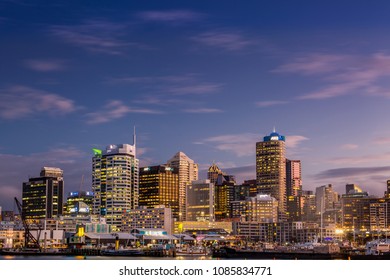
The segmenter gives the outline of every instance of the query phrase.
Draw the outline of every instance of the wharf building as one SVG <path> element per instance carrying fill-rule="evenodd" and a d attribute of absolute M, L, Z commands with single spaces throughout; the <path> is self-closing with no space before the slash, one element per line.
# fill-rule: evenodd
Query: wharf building
<path fill-rule="evenodd" d="M 145 206 L 140 206 L 139 208 L 130 210 L 125 213 L 123 217 L 123 222 L 122 231 L 126 232 L 130 232 L 131 230 L 136 228 L 141 229 L 164 229 L 169 234 L 173 234 L 174 224 L 172 217 L 172 209 L 163 205 L 157 205 L 152 208 L 148 208 Z"/>
<path fill-rule="evenodd" d="M 136 157 L 136 146 L 134 140 L 134 145 L 126 144 L 111 145 L 107 146 L 105 150 L 93 149 L 94 153 L 92 160 L 92 190 L 94 194 L 93 205 L 93 214 L 105 217 L 107 224 L 112 225 L 112 231 L 120 231 L 122 223 L 122 216 L 125 211 L 138 208 L 139 178 L 139 161 Z"/>
<path fill-rule="evenodd" d="M 187 186 L 191 185 L 191 182 L 198 180 L 198 176 L 199 170 L 198 164 L 196 163 L 184 153 L 180 151 L 180 152 L 176 153 L 172 158 L 167 161 L 167 165 L 174 168 L 178 169 L 179 183 L 179 220 L 184 220 L 186 216 L 186 199 L 187 195 L 186 194 Z"/>
<path fill-rule="evenodd" d="M 156 166 L 141 167 L 140 170 L 139 199 L 139 206 L 144 206 L 149 208 L 153 208 L 158 205 L 163 205 L 172 209 L 172 215 L 174 219 L 179 220 L 179 173 L 178 169 L 167 165 L 158 165 Z"/>
<path fill-rule="evenodd" d="M 279 217 L 279 221 L 287 221 L 286 179 L 285 136 L 279 134 L 274 130 L 269 136 L 265 136 L 262 141 L 256 143 L 256 171 L 257 189 L 258 193 L 268 194 L 278 200 L 279 208 L 278 213 Z"/>
<path fill-rule="evenodd" d="M 196 181 L 193 181 L 191 185 L 187 187 L 187 196 L 186 200 L 187 202 L 186 217 L 186 221 L 206 221 L 213 222 L 215 221 L 214 204 L 214 199 L 215 193 L 214 184 L 209 181 L 211 180 L 200 180 Z"/>
<path fill-rule="evenodd" d="M 63 211 L 64 187 L 63 172 L 60 168 L 50 167 L 42 167 L 39 177 L 30 178 L 27 182 L 23 182 L 22 193 L 22 215 L 23 219 L 36 220 L 51 218 L 62 215 Z"/>

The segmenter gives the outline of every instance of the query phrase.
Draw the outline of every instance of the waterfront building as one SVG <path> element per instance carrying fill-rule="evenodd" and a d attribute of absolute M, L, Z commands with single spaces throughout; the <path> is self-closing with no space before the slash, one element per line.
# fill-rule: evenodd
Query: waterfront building
<path fill-rule="evenodd" d="M 92 190 L 94 194 L 93 207 L 93 213 L 106 218 L 107 224 L 113 225 L 113 231 L 120 231 L 123 213 L 127 211 L 138 207 L 139 179 L 139 161 L 136 157 L 136 147 L 134 142 L 134 145 L 125 144 L 111 145 L 107 146 L 105 150 L 93 149 L 94 155 L 92 162 Z"/>
<path fill-rule="evenodd" d="M 66 204 L 65 207 L 65 215 L 70 215 L 74 216 L 81 215 L 91 215 L 92 213 L 94 196 L 93 192 L 87 191 L 79 191 L 75 192 L 70 192 L 67 198 Z"/>
<path fill-rule="evenodd" d="M 180 234 L 185 232 L 191 235 L 196 234 L 202 232 L 214 233 L 218 234 L 222 232 L 228 233 L 232 233 L 232 222 L 230 221 L 213 221 L 215 222 L 207 221 L 185 221 L 181 222 L 175 222 L 175 234 Z"/>
<path fill-rule="evenodd" d="M 256 176 L 258 193 L 268 194 L 277 199 L 279 206 L 279 220 L 284 221 L 287 219 L 286 214 L 287 210 L 286 193 L 286 169 L 285 146 L 285 137 L 279 134 L 274 130 L 269 136 L 265 136 L 262 141 L 256 143 Z"/>
<path fill-rule="evenodd" d="M 370 226 L 370 200 L 374 197 L 369 197 L 368 193 L 363 191 L 349 191 L 349 193 L 344 194 L 341 196 L 342 218 L 342 226 L 345 231 L 355 232 L 356 230 L 363 231 L 368 231 Z"/>
<path fill-rule="evenodd" d="M 375 232 L 378 234 L 382 233 L 387 235 L 390 225 L 390 200 L 387 198 L 379 198 L 375 199 L 371 199 L 369 207 L 371 208 L 369 209 L 370 215 L 370 232 Z"/>
<path fill-rule="evenodd" d="M 140 167 L 139 201 L 139 206 L 145 206 L 149 208 L 153 208 L 157 205 L 163 205 L 172 209 L 172 215 L 174 219 L 179 220 L 179 178 L 178 169 L 167 165 L 160 165 L 156 166 Z"/>
<path fill-rule="evenodd" d="M 191 182 L 198 180 L 198 175 L 199 171 L 198 165 L 190 158 L 184 153 L 180 151 L 174 155 L 171 159 L 167 161 L 167 165 L 174 168 L 178 169 L 179 181 L 179 220 L 185 219 L 186 215 L 186 192 L 187 186 L 191 185 Z"/>
<path fill-rule="evenodd" d="M 28 182 L 23 182 L 22 197 L 22 214 L 23 218 L 33 220 L 50 218 L 62 215 L 63 211 L 64 187 L 63 172 L 61 169 L 53 167 L 43 167 L 40 173 L 40 177 L 30 178 Z"/>
<path fill-rule="evenodd" d="M 172 217 L 172 209 L 163 205 L 157 205 L 152 208 L 148 208 L 145 206 L 140 206 L 139 208 L 130 210 L 125 213 L 123 217 L 123 228 L 122 226 L 124 232 L 131 232 L 132 229 L 139 228 L 137 229 L 146 228 L 152 228 L 156 229 L 160 228 L 165 230 L 168 234 L 172 234 L 173 232 L 174 223 Z"/>
<path fill-rule="evenodd" d="M 214 195 L 215 193 L 214 184 L 209 181 L 211 180 L 199 180 L 191 182 L 193 183 L 188 186 L 186 191 L 187 195 L 186 202 L 187 200 L 186 215 L 186 221 L 208 221 L 213 222 L 215 221 L 214 206 Z"/>

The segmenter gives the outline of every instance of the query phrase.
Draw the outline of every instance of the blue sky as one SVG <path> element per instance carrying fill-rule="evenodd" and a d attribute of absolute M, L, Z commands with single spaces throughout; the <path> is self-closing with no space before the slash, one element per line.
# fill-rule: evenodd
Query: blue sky
<path fill-rule="evenodd" d="M 238 183 L 255 177 L 255 143 L 271 132 L 274 127 L 287 138 L 287 157 L 302 160 L 303 188 L 310 191 L 329 182 L 342 194 L 347 183 L 356 183 L 373 195 L 382 195 L 390 175 L 390 138 L 388 109 L 390 105 L 390 39 L 388 35 L 390 26 L 390 3 L 386 1 L 126 1 L 101 2 L 91 1 L 38 1 L 9 0 L 0 2 L 0 157 L 0 207 L 13 210 L 13 196 L 21 197 L 22 182 L 38 175 L 42 166 L 55 166 L 64 169 L 66 192 L 90 188 L 92 147 L 100 148 L 117 143 L 132 143 L 133 126 L 137 129 L 138 154 L 142 166 L 164 163 L 178 151 L 183 151 L 205 170 L 214 161 L 225 171 L 236 176 Z"/>

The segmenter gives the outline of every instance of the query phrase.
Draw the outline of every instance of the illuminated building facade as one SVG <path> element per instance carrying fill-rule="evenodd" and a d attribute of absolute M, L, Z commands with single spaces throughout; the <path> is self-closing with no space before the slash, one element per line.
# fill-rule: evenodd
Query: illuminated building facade
<path fill-rule="evenodd" d="M 112 231 L 120 231 L 123 213 L 127 211 L 138 207 L 139 175 L 139 162 L 136 156 L 136 145 L 122 144 L 110 145 L 103 151 L 94 148 L 94 156 L 92 160 L 92 190 L 94 194 L 93 207 L 93 213 L 105 217 L 107 224 L 112 225 Z"/>
<path fill-rule="evenodd" d="M 251 197 L 247 199 L 247 221 L 257 222 L 261 222 L 276 223 L 278 220 L 278 204 L 277 200 L 269 195 L 259 194 L 255 197 Z"/>
<path fill-rule="evenodd" d="M 232 216 L 230 212 L 231 208 L 230 203 L 235 200 L 235 192 L 236 184 L 235 179 L 233 175 L 227 175 L 224 173 L 220 173 L 217 177 L 215 184 L 215 194 L 214 198 L 215 208 L 215 217 L 217 221 L 228 219 Z"/>
<path fill-rule="evenodd" d="M 274 132 L 269 135 L 264 137 L 262 142 L 256 142 L 256 176 L 258 193 L 264 194 L 268 194 L 278 200 L 279 208 L 279 221 L 286 221 L 287 204 L 286 201 L 286 169 L 285 146 L 285 137 L 274 131 Z"/>
<path fill-rule="evenodd" d="M 186 221 L 207 221 L 214 222 L 215 218 L 214 211 L 214 191 L 215 193 L 214 184 L 209 181 L 211 180 L 200 180 L 196 181 L 193 181 L 191 185 L 187 187 L 187 204 L 186 215 L 187 213 Z"/>
<path fill-rule="evenodd" d="M 174 219 L 179 220 L 179 174 L 178 169 L 167 165 L 159 165 L 157 166 L 141 167 L 140 170 L 139 199 L 139 206 L 145 206 L 149 208 L 153 208 L 158 205 L 163 205 L 172 209 L 172 215 Z"/>
<path fill-rule="evenodd" d="M 179 180 L 179 220 L 183 220 L 186 216 L 186 200 L 185 202 L 186 196 L 186 190 L 187 186 L 191 185 L 192 181 L 198 180 L 198 165 L 183 152 L 177 152 L 169 161 L 168 159 L 167 165 L 175 168 L 178 170 Z"/>
<path fill-rule="evenodd" d="M 321 186 L 316 188 L 316 194 L 315 192 L 316 201 L 317 219 L 320 224 L 322 219 L 322 225 L 337 223 L 341 218 L 341 205 L 339 201 L 339 194 L 333 190 L 332 184 Z"/>
<path fill-rule="evenodd" d="M 25 219 L 43 219 L 52 218 L 63 214 L 64 187 L 63 172 L 61 169 L 52 167 L 43 167 L 40 173 L 40 177 L 30 178 L 28 182 L 23 182 L 22 199 L 22 214 Z"/>
<path fill-rule="evenodd" d="M 168 234 L 172 234 L 174 225 L 172 218 L 172 213 L 171 208 L 167 207 L 163 205 L 157 205 L 153 208 L 148 208 L 145 206 L 140 206 L 139 208 L 130 210 L 125 213 L 123 217 L 123 231 L 129 232 L 133 229 L 138 228 L 151 228 L 158 229 L 160 228 L 166 230 Z"/>
<path fill-rule="evenodd" d="M 89 215 L 92 213 L 94 196 L 93 192 L 87 191 L 78 191 L 76 192 L 70 192 L 67 198 L 66 206 L 65 208 L 66 210 L 64 214 L 67 215 L 77 216 L 78 215 Z"/>
<path fill-rule="evenodd" d="M 301 160 L 292 160 L 286 159 L 286 183 L 287 217 L 288 221 L 301 221 L 301 207 L 300 203 L 301 201 L 300 197 L 302 193 L 302 188 L 301 165 Z"/>

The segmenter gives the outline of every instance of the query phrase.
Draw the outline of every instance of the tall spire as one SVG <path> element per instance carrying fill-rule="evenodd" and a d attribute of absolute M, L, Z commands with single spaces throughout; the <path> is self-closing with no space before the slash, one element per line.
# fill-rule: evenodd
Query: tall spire
<path fill-rule="evenodd" d="M 274 125 L 273 129 L 273 133 L 276 133 L 276 129 Z"/>

